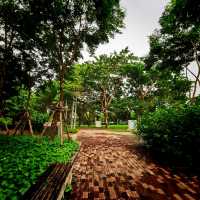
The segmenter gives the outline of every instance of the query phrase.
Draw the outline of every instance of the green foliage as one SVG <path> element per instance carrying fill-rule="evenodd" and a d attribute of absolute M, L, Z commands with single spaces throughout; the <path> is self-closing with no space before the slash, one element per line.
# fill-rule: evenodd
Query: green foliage
<path fill-rule="evenodd" d="M 54 93 L 53 95 L 54 89 L 53 85 L 52 88 L 53 86 L 52 93 L 48 89 L 46 89 L 44 93 L 42 89 L 39 91 L 41 92 L 33 93 L 33 91 L 29 102 L 29 107 L 28 109 L 31 117 L 33 128 L 36 131 L 41 131 L 43 127 L 44 122 L 48 121 L 48 115 L 46 112 L 46 106 L 53 102 Z M 28 95 L 28 91 L 26 89 L 22 88 L 19 91 L 19 92 L 18 96 L 14 96 L 7 100 L 5 110 L 10 119 L 12 119 L 19 120 L 18 115 L 24 111 L 25 111 L 27 104 Z M 48 92 L 46 92 L 46 90 L 48 90 Z M 11 125 L 12 123 L 8 124 Z"/>
<path fill-rule="evenodd" d="M 128 62 L 129 57 L 132 55 L 126 48 L 119 53 L 114 52 L 113 54 L 109 55 L 102 55 L 98 57 L 95 58 L 95 61 L 91 62 L 84 63 L 83 66 L 85 71 L 84 76 L 84 85 L 95 96 L 96 92 L 98 97 L 102 95 L 102 93 L 105 93 L 105 95 L 112 96 L 110 95 L 116 96 L 119 91 L 120 93 L 120 91 L 122 84 L 122 75 L 121 71 L 126 62 Z"/>
<path fill-rule="evenodd" d="M 189 166 L 199 165 L 198 160 L 199 155 L 200 135 L 200 126 L 198 122 L 200 121 L 200 104 L 192 105 L 187 105 L 183 104 L 176 107 L 172 107 L 157 109 L 155 112 L 146 114 L 142 119 L 140 126 L 139 131 L 144 140 L 149 148 L 153 150 L 160 155 L 165 155 L 166 160 L 176 161 Z"/>
<path fill-rule="evenodd" d="M 0 62 L 1 68 L 0 75 L 1 79 L 0 86 L 0 92 L 3 96 L 0 100 L 0 109 L 3 109 L 5 101 L 12 96 L 16 96 L 18 92 L 16 86 L 20 86 L 23 84 L 29 89 L 38 84 L 43 79 L 49 79 L 58 74 L 54 72 L 59 72 L 59 68 L 62 64 L 62 79 L 67 68 L 81 57 L 81 52 L 85 44 L 92 53 L 99 43 L 103 43 L 108 42 L 110 37 L 114 37 L 114 33 L 119 33 L 123 26 L 124 12 L 120 6 L 119 0 L 108 0 L 100 1 L 92 0 L 84 1 L 80 0 L 72 1 L 66 1 L 48 0 L 40 1 L 24 0 L 20 1 L 16 0 L 3 0 L 0 4 L 0 52 L 1 58 Z"/>
<path fill-rule="evenodd" d="M 99 110 L 95 110 L 98 112 L 102 112 L 104 115 L 105 126 L 108 127 L 108 121 L 110 113 L 110 107 L 113 99 L 118 98 L 122 95 L 124 82 L 124 75 L 123 70 L 127 64 L 132 61 L 136 57 L 126 48 L 119 52 L 119 53 L 115 52 L 109 55 L 100 55 L 99 57 L 95 57 L 95 60 L 91 62 L 87 62 L 82 65 L 83 70 L 81 74 L 83 77 L 83 81 L 84 91 L 87 92 L 87 96 L 90 96 L 91 101 L 95 99 L 97 104 L 99 105 Z"/>
<path fill-rule="evenodd" d="M 134 120 L 136 120 L 137 119 L 136 114 L 135 112 L 131 112 L 130 114 L 130 118 Z"/>
<path fill-rule="evenodd" d="M 33 105 L 35 110 L 46 112 L 49 106 L 57 103 L 59 99 L 59 82 L 55 80 L 52 80 L 54 81 L 44 83 L 43 85 L 38 88 L 36 93 L 32 97 Z"/>
<path fill-rule="evenodd" d="M 4 125 L 5 126 L 13 124 L 12 123 L 12 119 L 8 117 L 0 117 L 0 125 Z"/>
<path fill-rule="evenodd" d="M 67 185 L 66 189 L 65 190 L 66 193 L 70 193 L 72 190 L 72 186 L 71 185 Z"/>
<path fill-rule="evenodd" d="M 188 74 L 195 79 L 195 86 L 191 95 L 191 99 L 196 95 L 197 85 L 199 81 L 200 73 L 199 52 L 200 44 L 200 35 L 199 16 L 198 11 L 199 13 L 200 2 L 191 0 L 171 0 L 168 6 L 167 6 L 160 19 L 160 23 L 161 29 L 154 32 L 150 37 L 150 52 L 145 61 L 148 67 L 155 67 L 155 66 L 159 69 L 168 69 L 177 73 L 181 73 L 180 72 L 185 69 Z M 198 65 L 198 70 L 195 75 L 189 68 L 190 64 L 194 61 L 197 67 Z"/>
<path fill-rule="evenodd" d="M 46 113 L 41 112 L 33 110 L 31 114 L 32 123 L 33 127 L 34 130 L 38 131 L 42 131 L 43 127 L 43 124 L 48 121 L 49 117 L 50 116 Z"/>
<path fill-rule="evenodd" d="M 143 137 L 147 145 L 158 154 L 165 155 L 166 160 L 170 160 L 176 162 L 182 162 L 183 165 L 194 166 L 200 166 L 197 159 L 199 155 L 200 135 L 200 128 L 199 124 L 200 116 L 200 105 L 197 100 L 195 105 L 187 104 L 188 97 L 194 101 L 199 83 L 200 72 L 199 55 L 200 42 L 199 13 L 198 15 L 200 2 L 191 0 L 171 0 L 160 18 L 161 29 L 154 32 L 150 37 L 150 53 L 145 59 L 146 67 L 151 70 L 155 70 L 154 76 L 152 78 L 156 80 L 154 87 L 158 89 L 153 94 L 153 98 L 151 101 L 155 111 L 151 113 L 146 112 L 140 124 L 140 133 Z M 195 74 L 191 71 L 189 67 L 192 62 L 198 67 Z M 191 87 L 191 82 L 189 79 L 192 75 L 194 79 L 194 87 Z M 182 75 L 183 70 L 186 70 L 186 75 Z"/>
<path fill-rule="evenodd" d="M 5 109 L 7 112 L 9 116 L 13 118 L 14 117 L 21 112 L 24 111 L 27 103 L 28 95 L 28 91 L 24 89 L 24 87 L 23 87 L 19 89 L 18 90 L 18 95 L 16 96 L 14 96 L 10 98 L 6 101 L 6 105 Z"/>
<path fill-rule="evenodd" d="M 185 77 L 180 74 L 175 74 L 167 70 L 158 70 L 157 68 L 153 67 L 150 69 L 145 68 L 144 62 L 138 58 L 125 66 L 124 69 L 124 76 L 126 77 L 125 88 L 126 93 L 126 98 L 124 98 L 123 103 L 126 102 L 127 106 L 126 106 L 129 110 L 133 110 L 136 114 L 136 118 L 139 119 L 141 115 L 145 112 L 152 111 L 158 107 L 168 103 L 172 104 L 178 101 L 184 101 L 187 99 L 186 94 L 190 88 L 190 82 Z"/>
<path fill-rule="evenodd" d="M 26 1 L 8 0 L 4 0 L 0 2 L 0 52 L 1 58 L 0 62 L 1 68 L 0 75 L 1 79 L 0 88 L 0 93 L 3 94 L 0 100 L 0 109 L 3 109 L 5 101 L 11 97 L 18 95 L 18 86 L 20 87 L 23 83 L 28 89 L 34 86 L 36 81 L 40 83 L 40 79 L 44 78 L 48 67 L 43 63 L 46 58 L 41 55 L 39 59 L 38 56 L 41 52 L 42 46 L 38 45 L 41 41 L 37 43 L 40 39 L 39 34 L 38 34 L 41 27 L 40 24 L 42 18 L 39 15 L 40 11 L 36 15 L 36 6 L 39 10 L 39 6 L 36 2 Z M 50 78 L 52 74 L 48 74 L 48 78 Z"/>
<path fill-rule="evenodd" d="M 96 112 L 96 120 L 99 121 L 104 121 L 104 114 L 101 112 Z"/>
<path fill-rule="evenodd" d="M 0 136 L 0 192 L 0 200 L 9 199 L 20 199 L 26 191 L 37 179 L 47 168 L 51 163 L 67 163 L 70 159 L 74 153 L 74 151 L 78 148 L 78 144 L 72 141 L 65 141 L 63 146 L 61 146 L 58 138 L 52 141 L 45 137 L 41 138 L 37 137 L 19 136 Z"/>

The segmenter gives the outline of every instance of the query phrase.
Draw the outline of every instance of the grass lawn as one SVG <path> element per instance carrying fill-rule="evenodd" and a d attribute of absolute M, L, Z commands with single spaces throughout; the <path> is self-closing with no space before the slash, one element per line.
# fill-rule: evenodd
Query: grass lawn
<path fill-rule="evenodd" d="M 115 125 L 109 125 L 108 129 L 115 131 L 127 131 L 128 129 L 128 125 L 124 124 L 119 124 Z"/>
<path fill-rule="evenodd" d="M 80 130 L 77 128 L 68 128 L 68 130 L 65 126 L 64 130 L 65 132 L 69 131 L 67 132 L 74 134 L 78 132 Z"/>
<path fill-rule="evenodd" d="M 51 141 L 45 137 L 41 138 L 28 136 L 0 136 L 0 200 L 9 199 L 20 199 L 27 190 L 47 168 L 51 163 L 67 163 L 73 155 L 78 148 L 78 144 L 73 141 L 65 141 L 63 146 L 60 146 L 58 137 L 53 141 Z"/>
<path fill-rule="evenodd" d="M 91 125 L 87 126 L 89 125 L 82 125 L 78 128 L 95 128 L 97 127 L 93 124 Z"/>
<path fill-rule="evenodd" d="M 110 130 L 118 132 L 124 132 L 128 131 L 128 125 L 126 124 L 119 124 L 115 125 L 109 125 L 108 129 L 106 130 Z M 81 125 L 80 128 L 96 128 L 96 126 L 94 125 L 89 125 L 91 126 L 85 125 Z M 105 127 L 103 124 L 102 129 L 106 129 L 103 127 Z"/>

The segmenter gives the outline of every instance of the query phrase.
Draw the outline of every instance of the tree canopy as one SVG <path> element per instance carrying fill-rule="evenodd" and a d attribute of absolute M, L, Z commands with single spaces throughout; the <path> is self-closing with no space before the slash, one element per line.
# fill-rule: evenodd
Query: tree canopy
<path fill-rule="evenodd" d="M 85 1 L 81 0 L 73 1 L 56 1 L 58 0 L 32 1 L 4 0 L 0 3 L 1 45 L 1 84 L 0 89 L 5 99 L 12 95 L 11 89 L 17 91 L 15 86 L 27 83 L 27 80 L 37 71 L 39 75 L 50 77 L 53 72 L 58 72 L 60 78 L 64 77 L 64 71 L 76 61 L 81 55 L 81 51 L 86 44 L 92 53 L 99 43 L 108 42 L 109 38 L 114 36 L 114 33 L 118 33 L 123 26 L 124 13 L 119 4 L 119 1 L 115 0 L 96 1 L 96 0 Z M 49 72 L 44 75 L 41 71 Z M 6 81 L 8 77 L 10 81 Z M 2 98 L 1 104 L 3 104 L 3 100 Z"/>
<path fill-rule="evenodd" d="M 150 37 L 150 53 L 146 59 L 146 63 L 148 67 L 155 65 L 162 69 L 169 69 L 175 72 L 179 72 L 184 69 L 192 76 L 194 77 L 195 81 L 194 85 L 194 89 L 190 98 L 194 98 L 196 95 L 197 86 L 200 86 L 200 80 L 199 82 L 200 72 L 199 54 L 200 46 L 200 32 L 199 17 L 197 16 L 197 12 L 199 8 L 199 1 L 183 0 L 178 0 L 176 1 L 171 1 L 166 8 L 160 19 L 161 29 L 154 32 Z M 198 73 L 196 74 L 190 69 L 190 65 L 196 65 L 198 69 Z"/>

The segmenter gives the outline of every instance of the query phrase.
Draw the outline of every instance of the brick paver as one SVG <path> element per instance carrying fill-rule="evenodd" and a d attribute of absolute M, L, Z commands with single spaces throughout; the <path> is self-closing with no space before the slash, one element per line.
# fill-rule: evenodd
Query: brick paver
<path fill-rule="evenodd" d="M 75 199 L 79 200 L 84 199 L 131 199 L 136 200 L 136 199 L 159 200 L 173 199 L 186 200 L 200 200 L 200 183 L 197 177 L 193 177 L 189 178 L 183 175 L 173 174 L 171 170 L 161 167 L 150 161 L 138 150 L 138 140 L 132 135 L 117 135 L 101 133 L 99 130 L 85 130 L 81 130 L 78 134 L 78 138 L 82 143 L 80 152 L 74 165 L 73 176 L 73 190 L 71 199 Z"/>

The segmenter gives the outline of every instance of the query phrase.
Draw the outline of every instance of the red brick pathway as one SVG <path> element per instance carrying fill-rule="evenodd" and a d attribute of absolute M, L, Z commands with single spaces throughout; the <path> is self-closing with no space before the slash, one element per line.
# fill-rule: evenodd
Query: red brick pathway
<path fill-rule="evenodd" d="M 82 143 L 81 149 L 78 157 L 75 163 L 73 172 L 74 176 L 72 199 L 82 200 L 83 199 L 124 199 L 166 200 L 200 200 L 200 183 L 197 177 L 188 178 L 182 175 L 173 174 L 170 169 L 166 169 L 146 160 L 144 156 L 138 150 L 138 140 L 131 135 L 115 135 L 102 133 L 97 130 L 83 130 L 78 133 L 78 138 Z"/>

